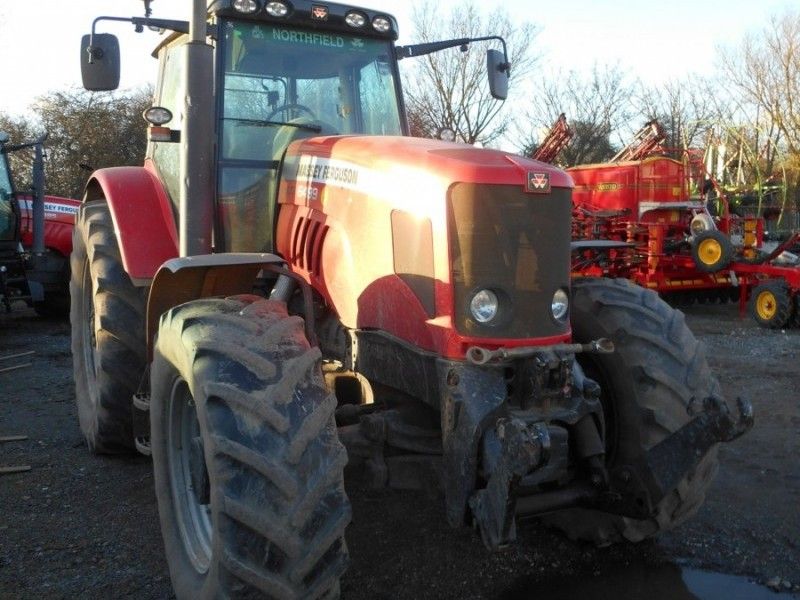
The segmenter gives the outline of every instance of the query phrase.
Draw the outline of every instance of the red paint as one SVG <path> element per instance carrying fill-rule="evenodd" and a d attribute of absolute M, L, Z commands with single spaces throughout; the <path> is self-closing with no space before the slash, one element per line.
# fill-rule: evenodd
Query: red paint
<path fill-rule="evenodd" d="M 571 177 L 555 167 L 511 154 L 433 140 L 403 137 L 351 137 L 316 138 L 295 142 L 288 148 L 281 182 L 276 244 L 278 252 L 319 292 L 348 328 L 375 328 L 445 357 L 463 359 L 467 348 L 474 345 L 492 348 L 550 344 L 568 340 L 571 334 L 545 339 L 495 339 L 460 335 L 453 325 L 454 298 L 450 279 L 451 270 L 447 231 L 446 199 L 449 187 L 456 182 L 518 185 L 525 190 L 530 172 L 546 173 L 552 187 L 572 187 Z M 394 272 L 391 218 L 392 210 L 404 210 L 431 222 L 433 236 L 435 319 L 428 316 L 415 295 Z"/>
<path fill-rule="evenodd" d="M 71 253 L 72 245 L 72 233 L 74 225 L 75 215 L 80 204 L 78 200 L 53 196 L 44 196 L 45 207 L 44 218 L 44 235 L 45 247 L 66 257 Z M 29 248 L 33 245 L 32 197 L 25 195 L 19 195 L 20 217 L 20 228 L 22 244 L 25 248 Z"/>
<path fill-rule="evenodd" d="M 578 166 L 567 169 L 575 183 L 573 194 L 573 203 L 577 206 L 585 206 L 608 210 L 628 210 L 633 220 L 638 220 L 641 201 L 660 202 L 679 202 L 688 200 L 687 182 L 683 163 L 666 157 L 652 157 L 640 161 Z"/>
<path fill-rule="evenodd" d="M 178 256 L 178 236 L 169 198 L 152 165 L 147 163 L 145 167 L 118 167 L 103 169 L 94 172 L 88 185 L 98 184 L 110 208 L 120 247 L 124 268 L 133 279 L 152 279 L 160 266 L 167 260 Z"/>

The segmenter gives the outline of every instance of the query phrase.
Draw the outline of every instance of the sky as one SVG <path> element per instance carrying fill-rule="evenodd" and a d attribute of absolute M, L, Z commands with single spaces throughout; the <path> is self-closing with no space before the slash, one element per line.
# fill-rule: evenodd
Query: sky
<path fill-rule="evenodd" d="M 510 0 L 496 1 L 485 0 L 477 3 L 487 11 L 503 6 L 515 20 L 534 22 L 541 32 L 533 41 L 541 75 L 551 77 L 568 70 L 586 71 L 595 63 L 617 65 L 634 77 L 656 86 L 691 72 L 709 75 L 715 67 L 715 48 L 721 45 L 736 45 L 747 32 L 756 32 L 768 25 L 769 17 L 793 6 L 789 0 L 565 0 L 557 1 Z M 0 112 L 25 115 L 36 97 L 51 91 L 80 86 L 80 38 L 89 32 L 93 18 L 100 15 L 143 16 L 142 0 L 1 0 L 0 7 L 0 63 L 6 80 L 0 100 Z M 119 37 L 122 49 L 122 88 L 136 87 L 155 80 L 157 64 L 150 54 L 160 37 L 151 31 L 136 35 L 131 24 L 100 23 L 98 31 L 113 33 Z M 417 0 L 359 0 L 358 4 L 392 13 L 399 20 L 400 43 L 410 42 L 412 7 Z M 153 0 L 153 17 L 187 19 L 189 0 Z M 443 10 L 457 6 L 457 0 L 438 0 Z"/>

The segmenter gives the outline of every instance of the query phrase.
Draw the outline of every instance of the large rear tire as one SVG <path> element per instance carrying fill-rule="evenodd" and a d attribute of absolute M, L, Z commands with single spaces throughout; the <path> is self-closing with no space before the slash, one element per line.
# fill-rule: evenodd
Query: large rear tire
<path fill-rule="evenodd" d="M 642 464 L 641 459 L 646 452 L 692 419 L 689 405 L 693 399 L 700 402 L 710 395 L 720 396 L 719 384 L 710 371 L 702 346 L 686 326 L 682 313 L 673 309 L 652 292 L 626 281 L 628 280 L 577 279 L 573 282 L 572 323 L 575 341 L 584 342 L 605 337 L 615 342 L 615 353 L 605 355 L 582 355 L 579 361 L 588 376 L 599 382 L 606 426 L 606 458 L 608 466 Z M 551 514 L 544 521 L 563 530 L 570 538 L 588 540 L 603 546 L 625 539 L 636 542 L 677 525 L 693 515 L 704 500 L 706 491 L 717 469 L 717 448 L 715 444 L 691 471 L 659 502 L 654 519 L 636 520 L 593 510 L 573 509 Z"/>
<path fill-rule="evenodd" d="M 338 440 L 334 419 L 336 400 L 325 388 L 320 366 L 320 351 L 309 346 L 300 317 L 287 316 L 285 305 L 250 295 L 231 298 L 198 300 L 174 308 L 162 316 L 151 371 L 151 439 L 157 500 L 165 549 L 174 590 L 179 599 L 231 597 L 325 598 L 338 597 L 339 580 L 349 560 L 343 533 L 352 515 L 342 479 L 348 455 Z"/>
<path fill-rule="evenodd" d="M 124 269 L 109 209 L 104 201 L 84 203 L 79 210 L 73 235 L 70 289 L 71 299 L 70 316 L 72 332 L 72 352 L 77 405 L 81 429 L 89 447 L 94 453 L 114 453 L 134 450 L 132 424 L 132 396 L 137 390 L 145 369 L 146 349 L 144 330 L 146 288 L 136 288 Z"/>

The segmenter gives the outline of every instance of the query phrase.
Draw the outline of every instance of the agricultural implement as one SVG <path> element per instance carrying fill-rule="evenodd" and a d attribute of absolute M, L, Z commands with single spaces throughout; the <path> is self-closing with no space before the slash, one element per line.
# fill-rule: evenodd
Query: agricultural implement
<path fill-rule="evenodd" d="M 732 213 L 726 196 L 693 153 L 683 151 L 681 160 L 669 158 L 661 144 L 664 134 L 657 122 L 649 122 L 636 136 L 634 140 L 608 163 L 577 166 L 567 169 L 576 184 L 573 194 L 573 276 L 625 277 L 679 305 L 695 302 L 739 301 L 742 314 L 747 310 L 761 326 L 780 329 L 794 323 L 800 289 L 800 260 L 795 253 L 800 239 L 797 233 L 768 251 L 764 244 L 764 219 L 756 216 L 740 216 Z"/>
<path fill-rule="evenodd" d="M 145 166 L 103 169 L 91 175 L 77 220 L 72 257 L 72 350 L 80 424 L 90 450 L 104 454 L 135 449 L 152 456 L 164 549 L 176 597 L 335 598 L 349 558 L 343 534 L 352 514 L 342 478 L 346 463 L 360 464 L 375 486 L 440 488 L 449 525 L 474 525 L 490 550 L 514 541 L 517 516 L 541 516 L 570 535 L 603 544 L 625 539 L 637 541 L 677 524 L 697 510 L 715 471 L 717 444 L 739 436 L 753 423 L 747 402 L 729 407 L 683 317 L 649 291 L 622 280 L 570 278 L 571 179 L 563 171 L 507 153 L 408 136 L 397 61 L 488 40 L 504 49 L 487 50 L 488 87 L 496 99 L 505 99 L 510 67 L 502 38 L 460 39 L 397 47 L 397 21 L 383 12 L 331 3 L 242 0 L 195 1 L 191 23 L 141 17 L 113 20 L 173 31 L 158 48 L 160 72 L 154 106 L 146 112 L 150 139 Z M 81 63 L 86 88 L 112 90 L 119 80 L 119 47 L 114 35 L 92 31 L 82 42 Z"/>
<path fill-rule="evenodd" d="M 69 311 L 69 256 L 72 246 L 72 233 L 74 218 L 80 203 L 75 200 L 44 195 L 44 155 L 43 146 L 46 136 L 37 140 L 10 146 L 7 134 L 0 134 L 0 301 L 8 312 L 13 302 L 19 300 L 27 302 L 42 316 L 65 316 Z M 32 195 L 21 194 L 15 189 L 8 159 L 8 153 L 33 149 L 32 180 Z"/>

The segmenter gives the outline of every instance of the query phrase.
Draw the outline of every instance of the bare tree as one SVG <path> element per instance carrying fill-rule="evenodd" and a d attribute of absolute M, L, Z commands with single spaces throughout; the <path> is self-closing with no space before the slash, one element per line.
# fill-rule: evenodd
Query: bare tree
<path fill-rule="evenodd" d="M 785 169 L 790 179 L 796 203 L 800 200 L 800 11 L 792 10 L 771 18 L 769 25 L 758 34 L 746 36 L 738 48 L 720 51 L 720 69 L 729 88 L 738 91 L 741 97 L 741 106 L 749 121 L 754 124 L 760 138 L 756 140 L 756 153 L 760 153 L 763 146 L 771 146 L 774 153 L 777 139 L 785 151 L 781 167 Z"/>
<path fill-rule="evenodd" d="M 689 76 L 681 80 L 674 80 L 660 86 L 641 86 L 638 95 L 634 100 L 635 113 L 640 114 L 642 123 L 655 119 L 664 127 L 667 137 L 665 143 L 667 147 L 679 150 L 704 146 L 714 123 L 720 121 L 720 115 L 728 109 L 730 100 L 727 95 L 718 93 L 721 88 L 698 76 Z"/>
<path fill-rule="evenodd" d="M 543 133 L 561 112 L 565 113 L 575 134 L 570 145 L 561 152 L 558 162 L 568 165 L 607 161 L 615 152 L 613 138 L 621 138 L 630 119 L 630 104 L 631 88 L 626 73 L 616 66 L 599 67 L 595 65 L 588 77 L 572 71 L 565 76 L 552 75 L 543 79 L 542 84 L 531 101 L 526 118 L 517 125 L 517 134 L 523 154 L 528 155 L 536 148 L 543 138 Z"/>
<path fill-rule="evenodd" d="M 447 127 L 456 132 L 457 138 L 464 142 L 490 144 L 505 133 L 511 120 L 510 110 L 503 110 L 504 103 L 496 100 L 490 95 L 486 81 L 485 43 L 473 43 L 466 52 L 451 49 L 404 61 L 406 98 L 412 134 L 425 137 L 434 137 L 440 128 Z M 514 24 L 505 11 L 493 9 L 488 17 L 484 17 L 472 0 L 454 7 L 448 15 L 443 15 L 440 6 L 431 0 L 427 0 L 414 8 L 413 21 L 416 29 L 415 42 L 428 42 L 446 39 L 480 37 L 490 35 L 501 35 L 507 42 L 511 67 L 511 83 L 523 79 L 529 72 L 535 60 L 531 50 L 537 29 L 530 23 Z"/>

